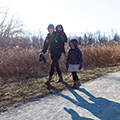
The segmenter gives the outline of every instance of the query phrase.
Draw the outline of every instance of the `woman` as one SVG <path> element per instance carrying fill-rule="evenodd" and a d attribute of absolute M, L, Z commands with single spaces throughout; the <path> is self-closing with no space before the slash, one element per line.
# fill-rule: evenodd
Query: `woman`
<path fill-rule="evenodd" d="M 53 24 L 49 24 L 48 28 L 48 32 L 50 33 L 48 33 L 44 43 L 43 49 L 40 54 L 39 56 L 40 58 L 44 55 L 42 54 L 45 54 L 49 46 L 49 49 L 52 61 L 51 66 L 49 73 L 49 77 L 46 83 L 45 84 L 49 85 L 51 81 L 52 77 L 54 73 L 54 67 L 56 67 L 57 72 L 59 76 L 59 78 L 58 82 L 62 82 L 63 80 L 61 71 L 59 65 L 58 60 L 61 59 L 59 58 L 64 59 L 65 55 L 64 46 L 63 42 L 66 40 L 64 40 L 65 38 L 63 36 L 58 33 L 54 31 L 54 26 Z"/>

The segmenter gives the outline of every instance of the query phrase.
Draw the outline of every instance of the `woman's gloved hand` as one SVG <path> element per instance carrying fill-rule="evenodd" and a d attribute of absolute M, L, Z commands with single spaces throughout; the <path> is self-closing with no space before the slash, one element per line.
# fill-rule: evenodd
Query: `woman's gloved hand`
<path fill-rule="evenodd" d="M 65 59 L 65 53 L 62 53 L 60 59 L 63 60 Z"/>

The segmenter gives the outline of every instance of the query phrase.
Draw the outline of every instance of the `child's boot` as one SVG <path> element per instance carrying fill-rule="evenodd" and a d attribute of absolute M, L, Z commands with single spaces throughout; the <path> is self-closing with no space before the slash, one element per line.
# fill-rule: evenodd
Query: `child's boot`
<path fill-rule="evenodd" d="M 73 81 L 73 85 L 70 87 L 75 88 L 76 84 L 74 79 Z"/>
<path fill-rule="evenodd" d="M 60 75 L 59 76 L 59 81 L 58 79 L 57 83 L 62 82 L 63 82 L 62 74 Z"/>
<path fill-rule="evenodd" d="M 46 85 L 50 85 L 50 82 L 52 78 L 50 75 L 47 81 L 48 82 L 45 82 Z"/>
<path fill-rule="evenodd" d="M 75 81 L 74 82 L 72 88 L 78 89 L 81 85 L 82 84 L 78 81 L 73 80 Z"/>
<path fill-rule="evenodd" d="M 78 89 L 81 85 L 82 84 L 78 81 L 75 81 L 76 86 L 75 84 L 76 89 Z"/>

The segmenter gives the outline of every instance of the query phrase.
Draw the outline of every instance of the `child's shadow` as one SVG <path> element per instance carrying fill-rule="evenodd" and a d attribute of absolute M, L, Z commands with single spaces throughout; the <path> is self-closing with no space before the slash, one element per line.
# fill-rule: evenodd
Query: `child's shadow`
<path fill-rule="evenodd" d="M 82 107 L 90 112 L 95 116 L 100 119 L 105 120 L 107 119 L 114 120 L 112 119 L 117 120 L 119 117 L 120 119 L 120 103 L 114 102 L 101 97 L 96 97 L 91 94 L 83 88 L 77 89 L 78 90 L 76 93 L 74 89 L 68 89 L 76 98 L 77 100 L 74 99 L 68 96 L 61 93 L 59 93 L 59 95 L 66 99 L 70 101 L 74 104 L 80 107 Z M 89 102 L 83 98 L 77 93 L 80 91 L 87 95 L 92 102 L 92 103 Z M 75 120 L 74 115 L 73 117 L 73 112 L 77 114 L 76 115 L 80 117 L 74 110 L 70 109 L 69 110 L 66 108 L 64 108 L 69 114 L 70 112 L 73 119 L 74 120 Z"/>
<path fill-rule="evenodd" d="M 83 117 L 80 117 L 78 113 L 72 109 L 68 109 L 65 107 L 64 106 L 64 110 L 70 114 L 71 114 L 72 120 L 94 120 L 92 119 L 87 118 Z"/>

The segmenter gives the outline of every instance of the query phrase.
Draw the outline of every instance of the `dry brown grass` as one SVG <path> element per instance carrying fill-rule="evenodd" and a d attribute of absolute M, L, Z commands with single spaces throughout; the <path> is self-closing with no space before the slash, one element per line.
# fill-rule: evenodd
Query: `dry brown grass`
<path fill-rule="evenodd" d="M 65 82 L 61 83 L 56 83 L 56 82 L 58 78 L 55 73 L 52 80 L 51 85 L 52 86 L 48 88 L 44 83 L 46 82 L 46 76 L 48 75 L 51 61 L 48 51 L 45 55 L 46 59 L 47 59 L 47 63 L 39 62 L 39 58 L 38 57 L 41 50 L 41 49 L 38 50 L 34 48 L 30 49 L 25 49 L 17 47 L 16 47 L 12 49 L 8 47 L 0 50 L 0 112 L 4 111 L 10 108 L 31 100 L 40 98 L 50 93 L 55 93 L 68 87 L 72 84 L 72 78 L 71 74 L 66 71 L 65 65 L 65 61 L 59 61 L 63 73 L 63 77 Z M 111 72 L 120 71 L 120 45 L 118 44 L 107 45 L 103 44 L 102 46 L 95 44 L 94 45 L 83 47 L 84 46 L 79 46 L 83 54 L 84 68 L 85 68 L 83 72 L 78 73 L 79 78 L 81 83 L 91 80 L 92 80 L 106 73 Z M 66 48 L 67 53 L 69 49 L 68 47 L 67 47 Z M 112 66 L 115 65 L 117 66 Z"/>
<path fill-rule="evenodd" d="M 90 67 L 100 67 L 112 65 L 116 65 L 116 64 L 120 63 L 120 45 L 118 44 L 111 45 L 107 44 L 107 45 L 104 44 L 101 46 L 97 44 L 94 44 L 83 48 L 82 46 L 82 50 L 83 56 L 84 66 L 85 68 Z"/>
<path fill-rule="evenodd" d="M 48 71 L 48 67 L 46 67 L 50 65 L 49 59 L 49 55 L 47 53 L 45 56 L 48 61 L 44 66 L 42 62 L 40 64 L 39 60 L 39 57 L 38 56 L 40 52 L 40 50 L 32 49 L 24 49 L 18 48 L 14 48 L 12 49 L 2 50 L 0 53 L 0 77 L 3 77 L 1 78 L 6 79 L 14 76 L 15 77 L 24 76 L 41 75 L 46 72 Z"/>
<path fill-rule="evenodd" d="M 38 57 L 41 50 L 41 49 L 38 50 L 34 48 L 30 49 L 25 49 L 17 47 L 15 47 L 12 49 L 11 50 L 8 46 L 7 48 L 3 50 L 2 48 L 0 51 L 0 77 L 4 79 L 7 79 L 11 77 L 15 77 L 26 76 L 24 77 L 31 76 L 40 76 L 48 74 L 50 66 L 51 61 L 48 51 L 45 55 L 46 59 L 47 59 L 47 63 L 39 62 L 39 57 Z M 118 44 L 111 45 L 107 44 L 107 45 L 104 44 L 101 46 L 97 44 L 92 44 L 94 45 L 86 46 L 87 47 L 79 46 L 83 54 L 84 68 L 88 68 L 101 67 L 112 65 L 118 65 L 116 64 L 120 63 L 120 45 Z M 60 61 L 60 66 L 63 72 L 67 71 L 66 70 L 66 60 L 62 61 Z M 66 53 L 68 52 L 69 48 L 70 47 L 66 47 Z"/>

